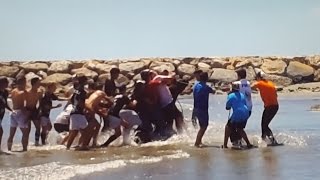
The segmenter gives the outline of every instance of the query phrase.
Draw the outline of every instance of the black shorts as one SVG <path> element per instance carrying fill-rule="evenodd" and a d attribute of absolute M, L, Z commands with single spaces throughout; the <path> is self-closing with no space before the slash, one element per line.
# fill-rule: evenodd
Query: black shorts
<path fill-rule="evenodd" d="M 231 122 L 231 120 L 229 120 L 227 124 L 232 130 L 243 129 L 246 127 L 247 121 L 239 122 Z"/>
<path fill-rule="evenodd" d="M 67 124 L 63 124 L 55 123 L 54 125 L 54 129 L 59 133 L 65 132 L 69 132 L 69 125 Z"/>
<path fill-rule="evenodd" d="M 175 104 L 176 103 L 170 103 L 170 104 L 166 106 L 163 109 L 162 107 L 162 111 L 166 117 L 166 119 L 176 119 L 178 117 L 182 116 L 182 114 L 178 109 Z"/>

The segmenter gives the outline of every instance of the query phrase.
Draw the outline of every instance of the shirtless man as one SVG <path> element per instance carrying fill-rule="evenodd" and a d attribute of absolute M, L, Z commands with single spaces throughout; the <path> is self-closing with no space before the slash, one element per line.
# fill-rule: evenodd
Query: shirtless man
<path fill-rule="evenodd" d="M 88 122 L 88 126 L 93 129 L 93 133 L 91 134 L 93 139 L 93 145 L 91 146 L 95 147 L 97 144 L 97 137 L 99 133 L 101 125 L 100 124 L 95 118 L 96 113 L 97 114 L 102 117 L 108 116 L 107 115 L 107 108 L 112 106 L 113 103 L 112 100 L 107 97 L 106 93 L 100 90 L 96 90 L 98 91 L 93 92 L 86 101 L 85 103 L 86 109 L 86 115 Z M 92 137 L 86 137 L 89 138 L 89 142 L 91 138 Z"/>
<path fill-rule="evenodd" d="M 8 144 L 8 150 L 11 151 L 12 147 L 13 140 L 16 130 L 17 127 L 19 127 L 22 133 L 22 141 L 23 151 L 27 151 L 28 141 L 29 132 L 28 125 L 28 114 L 24 104 L 25 104 L 26 99 L 26 95 L 27 93 L 25 89 L 26 85 L 26 81 L 25 77 L 18 77 L 16 81 L 17 88 L 16 86 L 16 88 L 12 90 L 11 94 L 13 107 L 13 110 L 10 116 L 11 117 L 10 134 L 7 142 Z"/>
<path fill-rule="evenodd" d="M 11 113 L 12 111 L 10 107 L 9 107 L 7 103 L 7 99 L 9 94 L 7 90 L 5 89 L 7 88 L 9 83 L 7 78 L 5 77 L 0 77 L 0 153 L 1 151 L 1 144 L 3 132 L 2 125 L 2 120 L 4 116 L 5 112 L 5 109 L 8 109 Z"/>
<path fill-rule="evenodd" d="M 40 79 L 36 77 L 31 79 L 31 83 L 32 87 L 26 94 L 26 108 L 29 112 L 29 119 L 28 117 L 29 123 L 29 134 L 31 130 L 31 121 L 32 121 L 36 129 L 35 132 L 35 145 L 37 146 L 39 145 L 40 131 L 41 127 L 40 125 L 39 110 L 37 107 L 37 105 L 40 101 L 42 97 L 43 93 L 43 92 L 39 90 L 40 84 Z"/>

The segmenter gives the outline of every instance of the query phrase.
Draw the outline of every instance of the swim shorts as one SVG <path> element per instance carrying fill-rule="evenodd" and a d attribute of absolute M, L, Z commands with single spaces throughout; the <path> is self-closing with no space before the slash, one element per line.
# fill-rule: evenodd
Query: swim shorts
<path fill-rule="evenodd" d="M 69 132 L 69 125 L 67 124 L 63 124 L 55 123 L 54 126 L 54 130 L 55 128 L 56 132 L 60 133 L 65 132 Z"/>
<path fill-rule="evenodd" d="M 115 116 L 109 115 L 105 118 L 104 122 L 109 124 L 106 126 L 105 124 L 105 127 L 107 127 L 111 129 L 114 129 L 120 126 L 121 122 L 121 119 Z"/>
<path fill-rule="evenodd" d="M 230 128 L 234 130 L 239 129 L 244 129 L 246 127 L 247 121 L 236 122 L 234 121 L 229 120 L 227 124 Z"/>
<path fill-rule="evenodd" d="M 44 116 L 41 116 L 40 118 L 41 126 L 49 126 L 47 125 L 51 124 L 51 122 L 49 118 Z"/>
<path fill-rule="evenodd" d="M 138 125 L 139 126 L 142 122 L 138 115 L 135 111 L 131 110 L 124 109 L 120 110 L 119 114 L 120 118 L 126 121 L 126 123 L 127 121 L 130 127 L 131 127 L 135 125 Z"/>
<path fill-rule="evenodd" d="M 14 128 L 20 127 L 18 128 L 28 128 L 28 123 L 26 114 L 20 110 L 13 110 L 15 111 L 11 112 L 10 116 L 11 120 L 11 124 L 10 126 Z"/>
<path fill-rule="evenodd" d="M 88 124 L 87 120 L 85 116 L 86 115 L 78 114 L 72 114 L 70 117 L 70 130 L 81 130 L 86 128 Z"/>

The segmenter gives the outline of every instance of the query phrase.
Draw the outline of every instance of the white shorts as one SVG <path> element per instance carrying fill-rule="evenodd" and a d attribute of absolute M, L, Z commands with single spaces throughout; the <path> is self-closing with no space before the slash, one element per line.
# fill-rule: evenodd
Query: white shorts
<path fill-rule="evenodd" d="M 131 127 L 135 125 L 138 125 L 139 126 L 142 122 L 138 115 L 135 111 L 131 110 L 128 110 L 124 109 L 119 112 L 119 114 L 120 118 L 127 122 L 128 122 L 129 126 Z"/>
<path fill-rule="evenodd" d="M 72 114 L 70 117 L 70 130 L 81 130 L 86 128 L 88 124 L 87 120 L 85 116 L 86 115 L 78 114 Z"/>
<path fill-rule="evenodd" d="M 117 117 L 109 115 L 108 116 L 107 118 L 109 122 L 109 126 L 108 127 L 112 129 L 114 129 L 120 126 L 121 122 L 121 119 Z"/>
<path fill-rule="evenodd" d="M 28 118 L 25 113 L 24 113 L 20 110 L 13 110 L 15 111 L 11 112 L 10 116 L 11 120 L 11 124 L 10 126 L 14 128 L 18 128 L 16 127 L 23 128 L 28 128 L 28 120 L 27 120 Z"/>
<path fill-rule="evenodd" d="M 47 125 L 51 124 L 51 122 L 49 118 L 44 116 L 41 116 L 40 118 L 41 126 L 49 126 Z"/>
<path fill-rule="evenodd" d="M 55 123 L 64 124 L 69 124 L 70 117 L 70 113 L 66 112 L 67 111 L 62 111 L 56 118 Z"/>

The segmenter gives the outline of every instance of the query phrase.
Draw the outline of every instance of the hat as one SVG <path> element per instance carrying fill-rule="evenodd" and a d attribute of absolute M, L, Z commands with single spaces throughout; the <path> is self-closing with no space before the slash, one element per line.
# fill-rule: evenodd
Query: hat
<path fill-rule="evenodd" d="M 259 78 L 265 78 L 266 74 L 261 70 L 262 71 L 260 71 L 255 75 Z"/>
<path fill-rule="evenodd" d="M 232 90 L 239 90 L 240 88 L 240 84 L 236 82 L 233 82 L 232 85 Z"/>

